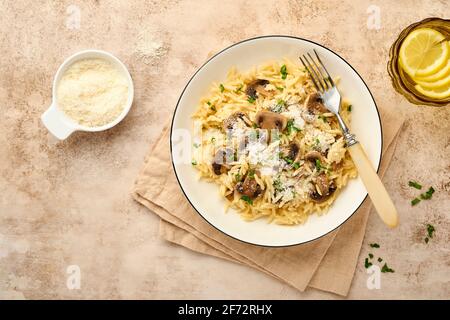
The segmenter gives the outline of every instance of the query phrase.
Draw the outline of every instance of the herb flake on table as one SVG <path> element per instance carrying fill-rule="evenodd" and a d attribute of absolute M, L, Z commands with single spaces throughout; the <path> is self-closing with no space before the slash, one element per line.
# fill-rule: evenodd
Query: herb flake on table
<path fill-rule="evenodd" d="M 197 161 L 193 160 L 192 160 L 191 164 L 195 166 L 196 164 L 197 166 Z"/>
<path fill-rule="evenodd" d="M 420 190 L 421 188 L 422 190 L 422 185 L 415 181 L 409 181 L 408 184 L 409 186 Z"/>
<path fill-rule="evenodd" d="M 371 260 L 374 256 L 372 253 L 369 253 L 368 255 Z"/>
<path fill-rule="evenodd" d="M 372 243 L 368 245 L 372 248 L 380 248 L 380 245 L 377 243 Z"/>
<path fill-rule="evenodd" d="M 348 113 L 349 112 L 352 112 L 352 105 L 349 105 L 347 108 Z"/>
<path fill-rule="evenodd" d="M 280 69 L 281 78 L 284 80 L 287 78 L 288 72 L 287 74 L 287 69 L 286 65 L 282 65 Z"/>
<path fill-rule="evenodd" d="M 430 187 L 426 192 L 421 194 L 420 197 L 423 200 L 427 200 L 431 199 L 433 194 L 434 194 L 435 190 L 433 187 Z"/>
<path fill-rule="evenodd" d="M 377 261 L 381 263 L 383 260 L 380 256 L 377 260 Z"/>
<path fill-rule="evenodd" d="M 411 200 L 411 205 L 414 206 L 418 204 L 421 200 L 418 198 L 413 198 L 415 199 Z"/>
<path fill-rule="evenodd" d="M 368 261 L 370 260 L 367 258 L 365 258 L 365 260 L 364 265 L 366 269 L 372 266 L 372 263 Z"/>
<path fill-rule="evenodd" d="M 427 229 L 427 237 L 424 239 L 425 243 L 428 243 L 430 238 L 433 238 L 433 235 L 435 231 L 435 227 L 433 225 L 429 224 L 426 225 Z"/>
<path fill-rule="evenodd" d="M 396 271 L 388 267 L 386 263 L 385 263 L 382 268 L 381 271 L 383 273 L 393 273 Z"/>
<path fill-rule="evenodd" d="M 435 227 L 433 225 L 429 224 L 427 224 L 427 232 L 429 237 L 432 238 L 433 238 L 433 234 L 435 231 Z"/>

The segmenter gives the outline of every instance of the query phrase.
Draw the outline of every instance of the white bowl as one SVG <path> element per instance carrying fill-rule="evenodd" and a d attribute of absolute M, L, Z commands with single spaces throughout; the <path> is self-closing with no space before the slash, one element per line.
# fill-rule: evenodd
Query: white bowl
<path fill-rule="evenodd" d="M 207 61 L 192 77 L 181 94 L 173 116 L 170 139 L 173 167 L 180 186 L 186 197 L 197 212 L 210 224 L 230 237 L 252 244 L 272 247 L 297 245 L 314 240 L 334 230 L 352 216 L 368 195 L 360 178 L 352 179 L 339 195 L 327 213 L 320 216 L 316 214 L 310 216 L 304 225 L 288 226 L 270 224 L 264 219 L 251 222 L 244 221 L 234 209 L 224 212 L 224 199 L 219 195 L 219 186 L 198 179 L 198 171 L 191 165 L 180 159 L 181 155 L 173 150 L 178 138 L 173 134 L 181 129 L 188 130 L 192 135 L 193 125 L 191 116 L 198 107 L 200 98 L 207 93 L 212 82 L 219 82 L 225 78 L 228 71 L 233 65 L 243 72 L 269 60 L 280 60 L 285 57 L 296 61 L 299 55 L 316 49 L 331 75 L 342 77 L 339 86 L 342 95 L 353 104 L 351 130 L 364 147 L 369 158 L 375 168 L 379 168 L 382 149 L 382 127 L 376 104 L 367 86 L 355 70 L 342 58 L 327 48 L 308 40 L 287 36 L 264 36 L 242 41 L 223 50 Z"/>
<path fill-rule="evenodd" d="M 132 105 L 134 94 L 134 88 L 132 79 L 128 70 L 124 64 L 120 60 L 110 53 L 99 50 L 85 50 L 74 54 L 65 60 L 58 69 L 53 81 L 52 98 L 53 96 L 52 103 L 48 109 L 42 114 L 41 119 L 48 130 L 56 137 L 62 141 L 75 131 L 81 131 L 96 132 L 110 129 L 123 120 L 128 113 Z M 113 121 L 100 127 L 93 127 L 83 126 L 64 114 L 64 112 L 58 108 L 58 105 L 56 92 L 57 86 L 61 77 L 67 68 L 75 62 L 84 59 L 88 59 L 91 58 L 99 58 L 108 61 L 118 68 L 118 69 L 126 77 L 128 86 L 128 95 L 125 107 L 119 116 Z"/>

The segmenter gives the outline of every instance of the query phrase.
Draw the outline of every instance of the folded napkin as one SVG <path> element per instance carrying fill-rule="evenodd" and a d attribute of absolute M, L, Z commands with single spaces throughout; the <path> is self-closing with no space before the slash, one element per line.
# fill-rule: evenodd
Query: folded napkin
<path fill-rule="evenodd" d="M 342 295 L 347 295 L 354 274 L 366 227 L 368 217 L 371 206 L 370 199 L 366 199 L 363 204 L 349 220 L 336 230 L 317 240 L 305 244 L 284 248 L 268 248 L 247 244 L 228 237 L 207 223 L 191 206 L 183 195 L 175 177 L 171 163 L 169 147 L 169 129 L 165 128 L 162 135 L 147 155 L 144 165 L 135 183 L 133 195 L 136 200 L 161 217 L 160 234 L 164 239 L 196 251 L 250 266 L 266 273 L 302 291 L 308 286 Z M 383 155 L 379 173 L 382 177 L 393 155 L 398 133 L 403 123 L 402 117 L 385 108 L 380 109 L 383 127 Z"/>

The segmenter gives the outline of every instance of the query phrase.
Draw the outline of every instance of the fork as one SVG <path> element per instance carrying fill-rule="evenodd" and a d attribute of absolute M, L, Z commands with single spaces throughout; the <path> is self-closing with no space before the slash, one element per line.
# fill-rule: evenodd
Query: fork
<path fill-rule="evenodd" d="M 398 215 L 395 207 L 385 188 L 373 167 L 360 143 L 356 139 L 355 135 L 351 133 L 348 127 L 343 120 L 340 114 L 341 96 L 333 80 L 321 60 L 315 49 L 314 50 L 317 62 L 313 58 L 310 53 L 299 58 L 311 77 L 312 81 L 318 92 L 326 108 L 336 116 L 346 142 L 347 148 L 377 212 L 385 224 L 392 228 L 397 226 L 398 222 Z"/>

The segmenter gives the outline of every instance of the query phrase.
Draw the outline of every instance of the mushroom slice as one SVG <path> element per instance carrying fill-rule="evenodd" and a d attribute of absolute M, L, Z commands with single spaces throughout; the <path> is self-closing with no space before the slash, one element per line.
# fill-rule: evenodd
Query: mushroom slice
<path fill-rule="evenodd" d="M 307 153 L 304 158 L 305 158 L 306 161 L 310 161 L 313 163 L 317 162 L 315 161 L 320 159 L 321 163 L 325 162 L 325 158 L 324 157 L 320 152 L 316 151 L 311 151 Z"/>
<path fill-rule="evenodd" d="M 265 90 L 265 86 L 270 83 L 269 82 L 268 80 L 262 79 L 256 79 L 247 84 L 246 92 L 247 96 L 256 99 L 258 93 L 263 95 L 264 96 L 268 94 L 269 93 Z"/>
<path fill-rule="evenodd" d="M 238 194 L 246 196 L 252 199 L 256 198 L 257 196 L 261 194 L 261 188 L 254 177 L 247 174 L 243 182 L 238 182 L 240 183 L 236 184 L 235 190 Z"/>
<path fill-rule="evenodd" d="M 286 128 L 287 124 L 287 118 L 280 114 L 274 112 L 268 111 L 260 111 L 256 114 L 255 119 L 255 121 L 258 126 L 259 127 L 263 129 L 279 129 L 277 130 L 282 131 Z"/>
<path fill-rule="evenodd" d="M 245 123 L 246 123 L 245 118 L 247 118 L 247 114 L 243 112 L 239 111 L 236 111 L 223 121 L 222 126 L 222 127 L 225 132 L 228 130 L 232 130 L 237 121 L 241 120 Z"/>
<path fill-rule="evenodd" d="M 280 151 L 283 157 L 283 158 L 287 158 L 293 161 L 294 162 L 298 162 L 300 159 L 300 146 L 295 142 L 291 142 L 290 144 L 281 148 L 281 151 Z"/>
<path fill-rule="evenodd" d="M 323 202 L 330 198 L 331 195 L 336 191 L 336 187 L 333 181 L 329 182 L 328 178 L 326 174 L 323 173 L 318 176 L 317 177 L 314 184 L 316 190 L 312 190 L 309 194 L 309 196 L 314 202 L 319 203 Z"/>
<path fill-rule="evenodd" d="M 328 178 L 326 174 L 323 173 L 316 177 L 315 184 L 317 192 L 321 195 L 323 195 L 327 194 L 329 187 Z"/>
<path fill-rule="evenodd" d="M 212 166 L 213 170 L 216 175 L 221 175 L 219 174 L 225 173 L 230 169 L 230 165 L 229 164 L 234 161 L 234 150 L 230 148 L 220 148 L 216 153 L 213 159 Z"/>
<path fill-rule="evenodd" d="M 328 112 L 326 108 L 323 104 L 322 98 L 320 96 L 318 92 L 316 92 L 311 94 L 305 99 L 304 105 L 308 112 L 305 114 L 304 118 L 306 122 L 310 123 L 314 122 L 315 118 L 314 116 L 318 114 Z"/>

